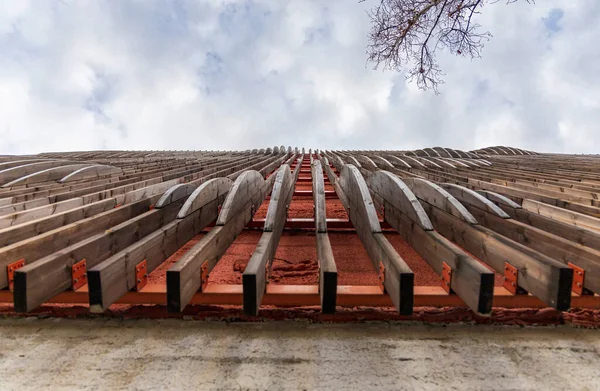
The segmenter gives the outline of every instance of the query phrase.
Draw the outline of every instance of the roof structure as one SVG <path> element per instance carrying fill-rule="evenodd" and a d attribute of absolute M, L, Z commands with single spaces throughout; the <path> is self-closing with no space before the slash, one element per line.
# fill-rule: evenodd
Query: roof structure
<path fill-rule="evenodd" d="M 234 305 L 254 317 L 264 305 L 289 307 L 318 306 L 321 312 L 332 314 L 342 307 L 389 306 L 402 315 L 410 315 L 417 306 L 466 307 L 485 317 L 496 307 L 523 308 L 550 307 L 563 311 L 573 308 L 599 308 L 600 282 L 600 156 L 542 154 L 502 145 L 470 151 L 438 147 L 409 151 L 346 151 L 308 150 L 283 146 L 243 151 L 117 151 L 57 152 L 26 156 L 0 156 L 0 302 L 14 304 L 15 312 L 28 313 L 47 303 L 75 303 L 88 305 L 91 312 L 101 313 L 116 304 L 157 304 L 176 314 L 197 304 Z"/>

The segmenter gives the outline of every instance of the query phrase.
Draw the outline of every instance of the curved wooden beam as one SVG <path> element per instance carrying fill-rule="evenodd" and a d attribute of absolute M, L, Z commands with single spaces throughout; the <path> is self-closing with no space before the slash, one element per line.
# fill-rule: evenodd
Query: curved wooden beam
<path fill-rule="evenodd" d="M 494 274 L 478 261 L 450 241 L 434 231 L 432 223 L 417 198 L 402 181 L 387 171 L 377 171 L 370 176 L 368 180 L 369 186 L 375 196 L 381 198 L 384 209 L 385 221 L 389 223 L 423 258 L 438 274 L 442 275 L 445 262 L 452 270 L 452 276 L 449 287 L 457 293 L 470 308 L 481 314 L 491 313 L 494 284 Z"/>
<path fill-rule="evenodd" d="M 85 167 L 79 169 L 73 172 L 58 180 L 59 183 L 64 183 L 78 180 L 87 179 L 99 178 L 105 176 L 113 175 L 122 173 L 122 169 L 118 167 L 107 165 L 97 164 L 99 165 L 92 165 Z"/>
<path fill-rule="evenodd" d="M 274 179 L 265 181 L 259 172 L 252 170 L 247 170 L 237 177 L 226 197 L 216 222 L 216 226 L 207 234 L 178 261 L 167 272 L 167 307 L 170 312 L 178 312 L 182 311 L 196 292 L 201 289 L 203 284 L 202 275 L 206 278 L 218 261 L 245 226 L 251 220 L 254 213 L 271 190 L 275 176 L 270 176 Z"/>
<path fill-rule="evenodd" d="M 383 157 L 373 155 L 375 156 L 371 156 L 371 160 L 379 167 L 383 169 L 387 169 L 394 168 L 394 166 L 388 160 Z"/>
<path fill-rule="evenodd" d="M 485 197 L 489 200 L 496 203 L 510 207 L 516 209 L 520 209 L 523 207 L 509 198 L 501 194 L 490 191 L 484 190 L 477 190 L 477 194 L 478 193 Z"/>
<path fill-rule="evenodd" d="M 347 212 L 354 227 L 373 264 L 375 270 L 379 270 L 383 267 L 384 273 L 380 277 L 384 280 L 384 285 L 398 311 L 403 314 L 411 314 L 413 309 L 413 297 L 414 275 L 411 269 L 396 251 L 382 233 L 377 214 L 370 195 L 368 187 L 358 169 L 352 165 L 345 165 L 342 170 L 339 181 L 340 189 L 347 201 Z"/>
<path fill-rule="evenodd" d="M 89 163 L 84 163 L 82 164 L 72 164 L 56 167 L 54 167 L 35 172 L 29 175 L 23 176 L 5 184 L 1 187 L 6 188 L 14 186 L 45 182 L 56 181 L 62 178 L 67 174 L 69 174 L 78 169 L 89 166 Z"/>
<path fill-rule="evenodd" d="M 375 172 L 368 178 L 367 183 L 370 190 L 377 196 L 407 216 L 412 221 L 424 230 L 429 231 L 433 230 L 433 226 L 429 218 L 423 208 L 418 199 L 404 182 L 396 176 L 389 172 L 380 170 Z"/>
<path fill-rule="evenodd" d="M 164 207 L 182 198 L 186 198 L 192 194 L 196 188 L 196 186 L 191 184 L 177 184 L 166 191 L 157 202 L 155 205 L 155 208 L 159 209 Z"/>
<path fill-rule="evenodd" d="M 395 167 L 407 168 L 409 169 L 413 167 L 404 160 L 398 157 L 392 155 L 388 155 L 387 158 L 389 159 L 388 162 L 389 162 Z M 413 158 L 407 157 L 406 157 L 407 160 Z"/>
<path fill-rule="evenodd" d="M 46 160 L 48 161 L 37 162 L 14 166 L 9 168 L 3 169 L 0 173 L 0 186 L 11 182 L 15 180 L 37 172 L 51 168 L 60 166 L 64 166 L 72 164 L 73 162 L 65 160 Z"/>
<path fill-rule="evenodd" d="M 510 216 L 500 208 L 492 202 L 480 194 L 472 190 L 459 185 L 448 183 L 444 183 L 439 185 L 457 199 L 462 202 L 483 210 L 501 218 L 506 219 L 510 218 Z"/>
<path fill-rule="evenodd" d="M 226 195 L 230 190 L 234 182 L 227 178 L 214 178 L 200 185 L 193 191 L 180 210 L 177 216 L 179 219 L 184 218 L 207 205 L 210 201 Z"/>
<path fill-rule="evenodd" d="M 407 178 L 403 180 L 406 184 L 417 197 L 418 198 L 472 225 L 478 224 L 477 220 L 468 211 L 459 201 L 445 190 L 432 182 L 418 178 Z"/>
<path fill-rule="evenodd" d="M 244 208 L 248 206 L 252 207 L 255 212 L 264 199 L 263 192 L 265 181 L 259 171 L 249 170 L 244 172 L 235 180 L 223 205 L 217 221 L 217 225 L 223 226 L 240 212 Z"/>

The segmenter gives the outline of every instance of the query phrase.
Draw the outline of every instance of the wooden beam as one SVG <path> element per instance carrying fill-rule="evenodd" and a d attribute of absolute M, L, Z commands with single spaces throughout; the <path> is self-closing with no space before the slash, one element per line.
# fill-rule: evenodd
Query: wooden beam
<path fill-rule="evenodd" d="M 244 290 L 244 296 L 243 304 L 244 312 L 249 315 L 257 315 L 262 299 L 266 290 L 266 285 L 268 281 L 268 275 L 272 266 L 272 261 L 275 254 L 287 215 L 287 211 L 293 194 L 294 182 L 289 165 L 282 165 L 279 169 L 276 175 L 266 217 L 262 236 L 243 273 L 242 278 Z"/>
<path fill-rule="evenodd" d="M 136 265 L 145 260 L 148 275 L 186 243 L 199 233 L 209 224 L 217 219 L 218 209 L 222 204 L 229 190 L 225 185 L 234 183 L 226 178 L 215 178 L 199 186 L 185 202 L 178 214 L 178 218 L 102 262 L 89 270 L 88 275 L 90 306 L 91 312 L 102 312 L 136 286 L 136 276 L 135 269 Z"/>
<path fill-rule="evenodd" d="M 210 272 L 224 253 L 251 218 L 271 190 L 275 176 L 271 176 L 272 181 L 265 181 L 259 172 L 252 170 L 247 170 L 237 177 L 225 200 L 216 222 L 216 226 L 207 234 L 175 264 L 167 272 L 167 291 L 168 311 L 173 312 L 179 312 L 183 310 L 191 298 L 202 287 L 201 274 L 202 265 L 206 262 L 206 274 Z"/>
<path fill-rule="evenodd" d="M 345 165 L 342 169 L 339 182 L 340 191 L 347 200 L 347 212 L 354 227 L 373 264 L 374 269 L 380 271 L 380 266 L 384 266 L 384 273 L 381 277 L 384 282 L 384 286 L 398 311 L 403 314 L 411 314 L 413 309 L 413 295 L 414 273 L 383 235 L 368 187 L 357 168 L 352 165 Z"/>
<path fill-rule="evenodd" d="M 383 200 L 385 221 L 391 225 L 423 258 L 433 269 L 437 273 L 441 276 L 444 262 L 452 268 L 452 275 L 450 283 L 450 288 L 459 295 L 464 302 L 477 313 L 486 314 L 491 313 L 494 282 L 494 274 L 485 267 L 477 260 L 434 230 L 432 224 L 423 208 L 415 196 L 403 182 L 392 174 L 385 171 L 379 171 L 372 174 L 368 181 L 369 187 Z"/>
<path fill-rule="evenodd" d="M 561 310 L 567 310 L 570 305 L 571 287 L 573 275 L 573 271 L 565 265 L 482 226 L 469 224 L 426 202 L 422 203 L 436 230 L 444 236 L 484 262 L 500 273 L 504 273 L 505 263 L 509 263 L 518 269 L 518 285 L 552 307 Z"/>

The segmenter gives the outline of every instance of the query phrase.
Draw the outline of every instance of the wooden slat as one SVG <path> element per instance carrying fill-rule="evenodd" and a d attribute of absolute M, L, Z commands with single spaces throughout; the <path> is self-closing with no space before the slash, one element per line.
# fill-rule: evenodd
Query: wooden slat
<path fill-rule="evenodd" d="M 233 184 L 230 180 L 223 178 L 217 178 L 200 185 L 193 194 L 193 207 L 189 208 L 183 216 L 178 218 L 102 262 L 88 271 L 88 276 L 90 296 L 90 311 L 95 312 L 102 312 L 136 286 L 135 279 L 135 265 L 146 259 L 148 273 L 150 273 L 170 256 L 217 218 L 219 206 L 223 203 L 228 191 L 223 191 L 223 184 Z M 190 201 L 188 197 L 186 204 Z"/>
<path fill-rule="evenodd" d="M 263 297 L 266 289 L 268 274 L 272 266 L 272 261 L 275 254 L 287 215 L 287 210 L 293 194 L 294 182 L 289 166 L 284 163 L 279 169 L 276 175 L 266 217 L 262 236 L 243 273 L 242 278 L 244 290 L 244 299 L 243 304 L 244 312 L 249 315 L 257 315 Z"/>
<path fill-rule="evenodd" d="M 390 173 L 383 171 L 379 171 L 370 176 L 368 183 L 371 189 L 381 196 L 383 203 L 385 221 L 391 225 L 423 258 L 433 269 L 437 273 L 441 276 L 443 262 L 452 267 L 451 289 L 457 293 L 475 312 L 482 314 L 490 314 L 492 307 L 492 301 L 494 282 L 494 274 L 475 259 L 460 248 L 434 230 L 431 222 L 417 199 L 403 182 Z M 415 218 L 419 218 L 419 222 L 414 222 Z M 397 202 L 404 199 L 408 202 Z"/>
<path fill-rule="evenodd" d="M 367 185 L 357 168 L 352 165 L 345 165 L 342 169 L 339 182 L 341 191 L 348 202 L 347 212 L 354 227 L 373 264 L 374 270 L 379 270 L 380 262 L 384 265 L 385 269 L 384 285 L 398 311 L 403 314 L 411 314 L 413 309 L 413 292 L 414 276 L 411 269 L 382 234 L 377 215 Z"/>
<path fill-rule="evenodd" d="M 245 171 L 235 181 L 225 200 L 222 208 L 217 219 L 217 225 L 198 243 L 167 271 L 167 299 L 169 312 L 179 312 L 183 310 L 191 298 L 201 287 L 200 274 L 202 265 L 206 260 L 208 273 L 213 269 L 217 262 L 244 227 L 251 219 L 253 214 L 258 208 L 272 188 L 273 181 L 265 181 L 257 171 Z"/>

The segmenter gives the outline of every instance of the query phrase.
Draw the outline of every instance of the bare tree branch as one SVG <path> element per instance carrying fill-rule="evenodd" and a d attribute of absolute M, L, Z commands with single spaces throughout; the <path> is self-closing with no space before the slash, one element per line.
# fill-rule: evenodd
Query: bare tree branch
<path fill-rule="evenodd" d="M 406 76 L 409 81 L 416 81 L 418 87 L 425 90 L 432 89 L 438 94 L 438 85 L 442 83 L 443 74 L 436 60 L 436 51 L 447 49 L 457 55 L 474 58 L 479 58 L 484 45 L 491 37 L 491 32 L 479 30 L 481 26 L 474 21 L 484 5 L 498 2 L 500 0 L 382 0 L 368 13 L 371 23 L 367 50 L 368 60 L 373 63 L 375 69 L 380 68 L 406 72 Z M 503 0 L 508 4 L 519 1 L 534 2 L 534 0 Z"/>

